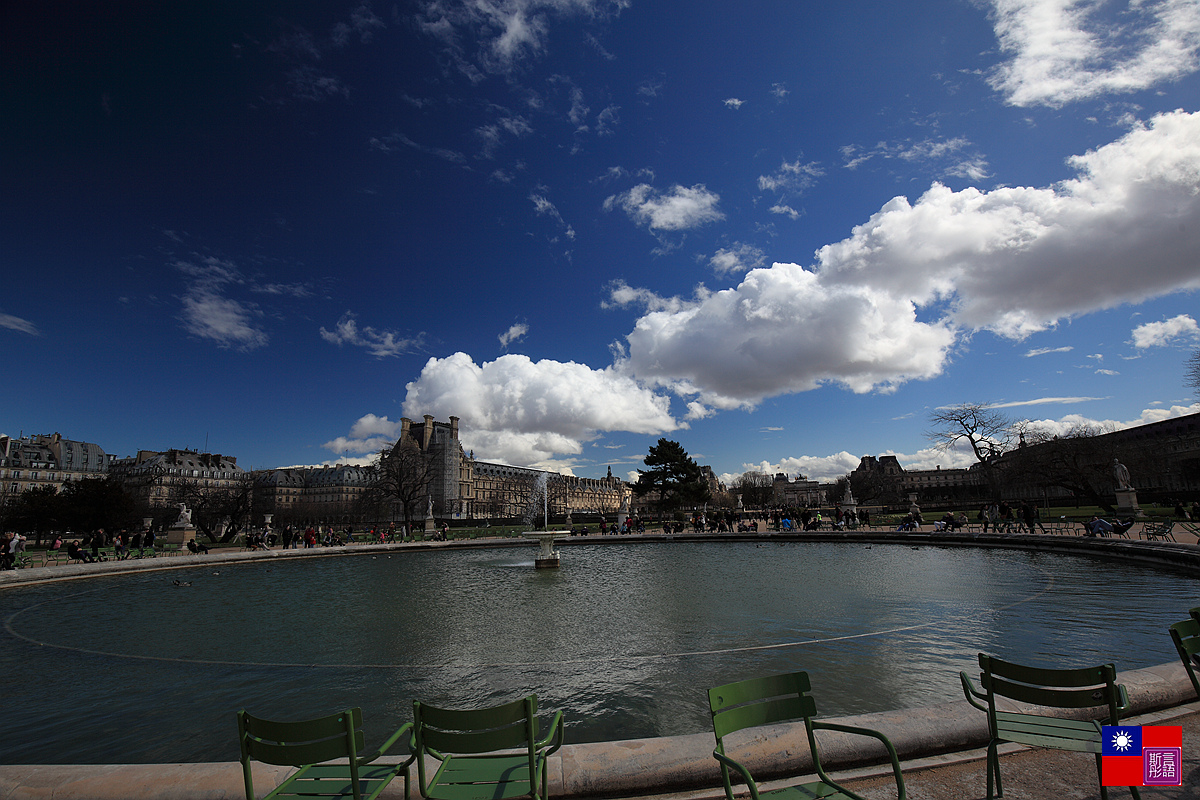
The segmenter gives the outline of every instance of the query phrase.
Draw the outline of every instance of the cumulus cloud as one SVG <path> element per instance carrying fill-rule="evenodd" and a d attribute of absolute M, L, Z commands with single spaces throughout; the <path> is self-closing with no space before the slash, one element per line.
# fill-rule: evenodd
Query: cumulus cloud
<path fill-rule="evenodd" d="M 794 264 L 776 264 L 769 269 L 753 269 L 736 288 L 713 293 L 701 291 L 690 301 L 667 304 L 643 314 L 627 337 L 628 355 L 619 364 L 640 379 L 665 385 L 682 394 L 695 393 L 705 403 L 722 409 L 751 405 L 769 396 L 812 389 L 824 382 L 837 382 L 857 392 L 890 387 L 909 379 L 938 375 L 956 335 L 945 323 L 919 321 L 912 301 L 863 286 L 823 284 L 817 274 Z"/>
<path fill-rule="evenodd" d="M 35 324 L 27 320 L 8 314 L 0 313 L 0 327 L 18 331 L 29 335 L 36 336 L 40 334 Z"/>
<path fill-rule="evenodd" d="M 1200 403 L 1195 403 L 1186 406 L 1174 405 L 1168 408 L 1156 408 L 1144 409 L 1137 418 L 1130 420 L 1097 419 L 1078 414 L 1072 414 L 1056 419 L 1029 420 L 1030 427 L 1047 435 L 1054 436 L 1063 436 L 1074 430 L 1085 428 L 1108 431 L 1113 430 L 1121 430 L 1188 415 L 1200 413 Z"/>
<path fill-rule="evenodd" d="M 743 105 L 745 101 L 737 98 L 729 98 L 723 101 L 725 106 L 732 109 L 737 110 Z"/>
<path fill-rule="evenodd" d="M 858 466 L 861 458 L 845 451 L 826 456 L 807 456 L 787 457 L 773 463 L 765 460 L 755 464 L 749 463 L 742 464 L 742 472 L 722 474 L 718 480 L 728 486 L 745 472 L 754 471 L 768 475 L 785 474 L 794 481 L 801 474 L 808 480 L 823 481 L 833 481 L 845 475 Z"/>
<path fill-rule="evenodd" d="M 701 183 L 687 188 L 677 184 L 667 192 L 659 192 L 648 184 L 640 184 L 626 192 L 608 197 L 604 202 L 604 210 L 622 209 L 638 224 L 647 226 L 651 231 L 681 231 L 724 219 L 724 214 L 718 209 L 719 195 L 710 191 Z"/>
<path fill-rule="evenodd" d="M 423 345 L 423 336 L 405 337 L 393 331 L 376 329 L 372 327 L 359 328 L 354 314 L 347 311 L 339 320 L 332 331 L 321 326 L 319 333 L 323 340 L 339 346 L 346 344 L 365 348 L 377 358 L 396 356 L 417 351 Z"/>
<path fill-rule="evenodd" d="M 524 338 L 528 332 L 529 326 L 524 323 L 516 323 L 509 328 L 506 332 L 500 334 L 498 338 L 502 347 L 506 349 L 513 342 L 518 341 Z"/>
<path fill-rule="evenodd" d="M 819 248 L 812 267 L 783 263 L 749 272 L 737 287 L 714 293 L 699 288 L 693 297 L 666 299 L 618 283 L 611 288 L 610 303 L 648 303 L 629 336 L 619 366 L 631 375 L 718 408 L 752 405 L 769 396 L 807 390 L 832 381 L 859 393 L 941 374 L 954 344 L 970 331 L 987 330 L 1016 340 L 1049 327 L 1061 319 L 1200 287 L 1200 115 L 1178 111 L 1159 115 L 1110 144 L 1069 160 L 1079 176 L 1048 188 L 1004 187 L 989 192 L 971 188 L 956 192 L 938 183 L 914 202 L 897 196 L 842 241 Z"/>
<path fill-rule="evenodd" d="M 580 454 L 584 444 L 606 431 L 623 431 L 654 435 L 675 430 L 682 426 L 671 416 L 668 397 L 655 394 L 614 369 L 597 370 L 581 364 L 546 360 L 535 362 L 523 355 L 511 354 L 477 365 L 469 355 L 460 352 L 444 358 L 430 358 L 415 381 L 409 383 L 403 407 L 407 415 L 430 414 L 443 418 L 451 414 L 461 417 L 463 446 L 474 450 L 477 457 L 518 465 L 546 464 L 555 454 Z"/>
<path fill-rule="evenodd" d="M 1135 328 L 1132 332 L 1132 340 L 1135 347 L 1142 349 L 1157 346 L 1165 346 L 1180 338 L 1200 339 L 1200 330 L 1195 319 L 1188 315 L 1182 314 L 1170 319 L 1159 322 L 1146 323 Z"/>
<path fill-rule="evenodd" d="M 709 264 L 718 275 L 722 275 L 742 272 L 761 266 L 765 260 L 765 255 L 760 249 L 748 244 L 740 243 L 727 248 L 721 248 L 710 258 Z"/>
<path fill-rule="evenodd" d="M 339 437 L 326 443 L 322 446 L 342 456 L 349 453 L 366 454 L 378 453 L 383 447 L 392 445 L 399 436 L 401 425 L 399 421 L 392 422 L 387 416 L 380 417 L 369 413 L 357 420 L 346 437 Z M 370 456 L 365 456 L 363 460 L 369 461 Z M 340 459 L 338 463 L 349 463 Z"/>
<path fill-rule="evenodd" d="M 993 25 L 1001 50 L 1009 57 L 988 78 L 992 87 L 1003 94 L 1011 106 L 1058 105 L 1111 93 L 1127 93 L 1177 79 L 1197 71 L 1200 48 L 1200 6 L 1193 0 L 1164 0 L 1114 4 L 1096 0 L 991 0 Z"/>

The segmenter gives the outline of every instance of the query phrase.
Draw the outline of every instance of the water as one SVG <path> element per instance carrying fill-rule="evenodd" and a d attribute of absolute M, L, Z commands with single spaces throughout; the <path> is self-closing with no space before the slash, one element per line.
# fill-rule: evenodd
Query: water
<path fill-rule="evenodd" d="M 961 699 L 957 672 L 974 668 L 978 651 L 1033 664 L 1079 665 L 1114 661 L 1122 671 L 1175 659 L 1166 626 L 1184 617 L 1197 596 L 1195 579 L 1107 561 L 1014 551 L 847 544 L 711 543 L 575 545 L 564 549 L 561 570 L 534 570 L 532 548 L 398 553 L 207 567 L 7 590 L 0 594 L 0 667 L 4 680 L 0 763 L 121 763 L 236 760 L 235 710 L 281 719 L 322 715 L 353 705 L 363 706 L 369 747 L 410 718 L 413 698 L 451 707 L 483 705 L 537 691 L 543 709 L 566 711 L 568 743 L 709 731 L 705 689 L 747 676 L 808 669 L 822 716 L 888 710 Z"/>

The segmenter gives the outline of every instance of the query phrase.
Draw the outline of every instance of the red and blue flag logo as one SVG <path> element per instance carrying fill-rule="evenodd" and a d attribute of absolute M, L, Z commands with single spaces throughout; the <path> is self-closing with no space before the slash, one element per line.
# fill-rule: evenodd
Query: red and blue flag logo
<path fill-rule="evenodd" d="M 1102 726 L 1102 786 L 1170 786 L 1182 784 L 1182 726 Z"/>

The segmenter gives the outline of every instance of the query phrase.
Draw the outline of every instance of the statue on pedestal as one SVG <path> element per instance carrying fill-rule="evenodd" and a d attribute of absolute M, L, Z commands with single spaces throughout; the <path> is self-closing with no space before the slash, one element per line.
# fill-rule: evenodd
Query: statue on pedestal
<path fill-rule="evenodd" d="M 1112 471 L 1116 482 L 1118 490 L 1130 490 L 1134 489 L 1130 482 L 1130 475 L 1128 469 L 1114 457 Z"/>

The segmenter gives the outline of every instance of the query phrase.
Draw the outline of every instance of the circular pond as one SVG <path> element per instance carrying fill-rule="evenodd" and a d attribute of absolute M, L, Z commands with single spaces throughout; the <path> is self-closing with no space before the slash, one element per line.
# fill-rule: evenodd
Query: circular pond
<path fill-rule="evenodd" d="M 1021 551 L 827 543 L 678 543 L 578 545 L 565 549 L 561 570 L 534 570 L 532 549 L 369 552 L 346 557 L 215 565 L 0 591 L 0 669 L 6 677 L 0 763 L 111 763 L 236 760 L 235 710 L 276 718 L 315 716 L 353 705 L 363 706 L 370 746 L 411 716 L 412 699 L 463 707 L 499 702 L 534 690 L 544 709 L 564 709 L 569 743 L 694 733 L 708 730 L 706 688 L 750 676 L 804 668 L 811 673 L 820 713 L 828 716 L 911 707 L 961 698 L 957 671 L 972 668 L 978 651 L 1039 665 L 1114 662 L 1123 671 L 1174 659 L 1166 628 L 1195 603 L 1196 579 L 1110 561 Z"/>

